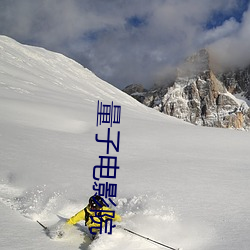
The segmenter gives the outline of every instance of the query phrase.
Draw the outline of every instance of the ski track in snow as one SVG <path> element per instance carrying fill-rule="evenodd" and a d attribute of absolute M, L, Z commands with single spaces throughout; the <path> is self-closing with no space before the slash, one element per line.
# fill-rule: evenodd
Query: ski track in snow
<path fill-rule="evenodd" d="M 142 238 L 126 232 L 122 229 L 113 229 L 112 236 L 105 234 L 100 235 L 94 242 L 90 241 L 88 231 L 83 222 L 81 222 L 75 226 L 70 228 L 66 228 L 65 234 L 62 239 L 58 239 L 57 234 L 58 230 L 64 229 L 65 221 L 58 218 L 57 214 L 62 215 L 67 218 L 73 215 L 78 210 L 83 208 L 81 204 L 64 199 L 63 193 L 51 193 L 46 186 L 38 187 L 28 190 L 23 190 L 13 186 L 9 183 L 0 183 L 0 201 L 9 208 L 18 212 L 22 216 L 35 222 L 38 220 L 44 222 L 46 226 L 50 229 L 50 237 L 56 241 L 62 241 L 70 245 L 79 244 L 79 249 L 86 250 L 97 250 L 101 248 L 103 250 L 114 250 L 123 247 L 123 249 L 163 249 L 159 245 Z M 170 246 L 178 248 L 180 244 L 187 246 L 183 249 L 191 249 L 195 246 L 196 250 L 199 244 L 204 244 L 204 239 L 199 241 L 199 228 L 202 225 L 195 225 L 191 227 L 180 220 L 178 215 L 174 212 L 173 208 L 164 206 L 164 197 L 160 194 L 145 194 L 132 197 L 119 198 L 116 202 L 117 206 L 116 211 L 124 218 L 120 225 L 142 235 Z M 126 248 L 124 248 L 124 242 L 126 242 Z"/>

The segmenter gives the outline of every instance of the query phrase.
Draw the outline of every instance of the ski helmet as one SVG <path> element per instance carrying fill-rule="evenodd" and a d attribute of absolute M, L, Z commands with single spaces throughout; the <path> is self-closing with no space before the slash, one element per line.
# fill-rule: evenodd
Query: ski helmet
<path fill-rule="evenodd" d="M 104 206 L 103 200 L 100 196 L 96 195 L 92 196 L 91 196 L 89 200 L 89 205 L 91 209 L 96 210 L 94 209 L 99 209 Z"/>

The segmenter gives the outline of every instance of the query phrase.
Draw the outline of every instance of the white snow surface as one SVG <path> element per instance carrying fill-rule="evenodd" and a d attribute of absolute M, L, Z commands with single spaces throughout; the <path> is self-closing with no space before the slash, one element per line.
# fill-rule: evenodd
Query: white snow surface
<path fill-rule="evenodd" d="M 167 249 L 120 229 L 113 229 L 112 235 L 102 234 L 92 244 L 85 234 L 84 222 L 66 229 L 62 239 L 48 237 L 35 220 L 39 220 L 53 230 L 58 225 L 63 227 L 64 221 L 59 219 L 58 215 L 67 218 L 73 215 L 85 206 L 93 192 L 93 167 L 100 163 L 99 156 L 106 155 L 106 144 L 95 142 L 95 134 L 104 139 L 107 138 L 108 123 L 96 126 L 98 100 L 104 104 L 121 105 L 121 123 L 111 126 L 111 138 L 116 142 L 117 131 L 120 131 L 120 149 L 118 153 L 110 145 L 110 155 L 118 157 L 117 179 L 101 179 L 99 183 L 109 181 L 117 184 L 118 190 L 115 209 L 123 218 L 121 225 L 133 231 L 172 247 L 187 250 L 250 250 L 250 161 L 249 150 L 250 136 L 248 132 L 194 126 L 163 114 L 142 105 L 124 93 L 100 79 L 87 69 L 62 55 L 39 48 L 22 45 L 7 37 L 0 35 L 0 204 L 1 221 L 0 249 L 48 249 L 131 250 Z"/>

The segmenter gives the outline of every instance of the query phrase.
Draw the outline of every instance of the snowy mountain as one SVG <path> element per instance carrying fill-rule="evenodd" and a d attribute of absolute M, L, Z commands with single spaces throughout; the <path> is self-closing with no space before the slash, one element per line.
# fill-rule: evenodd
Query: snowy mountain
<path fill-rule="evenodd" d="M 105 155 L 107 145 L 95 141 L 95 135 L 105 139 L 109 127 L 112 141 L 120 130 L 120 149 L 118 153 L 110 146 L 111 155 L 117 156 L 118 162 L 117 178 L 113 180 L 118 187 L 115 210 L 123 217 L 122 226 L 174 248 L 180 247 L 186 250 L 233 250 L 237 249 L 248 250 L 250 245 L 249 234 L 250 203 L 249 198 L 250 193 L 249 148 L 250 134 L 241 131 L 217 129 L 194 126 L 146 107 L 124 93 L 98 78 L 91 72 L 65 56 L 39 48 L 22 45 L 8 37 L 0 36 L 0 203 L 1 221 L 0 248 L 6 250 L 21 249 L 54 249 L 111 250 L 164 249 L 163 247 L 131 234 L 121 229 L 114 229 L 112 235 L 102 234 L 98 239 L 91 243 L 86 235 L 86 229 L 83 222 L 66 230 L 63 239 L 49 239 L 35 220 L 41 221 L 51 229 L 64 223 L 58 216 L 68 218 L 83 208 L 94 191 L 93 167 L 100 163 L 99 156 Z M 98 101 L 108 105 L 112 104 L 121 106 L 121 122 L 112 126 L 106 123 L 96 127 Z M 104 178 L 103 182 L 109 181 Z"/>
<path fill-rule="evenodd" d="M 250 110 L 248 104 L 250 101 L 246 99 L 249 95 L 249 69 L 230 71 L 219 73 L 214 71 L 209 52 L 204 49 L 188 58 L 177 70 L 177 76 L 174 82 L 171 86 L 165 86 L 155 87 L 148 91 L 132 91 L 133 85 L 126 88 L 124 91 L 132 96 L 147 106 L 152 107 L 164 113 L 181 119 L 194 124 L 212 127 L 232 128 L 241 129 L 249 129 L 250 125 Z"/>

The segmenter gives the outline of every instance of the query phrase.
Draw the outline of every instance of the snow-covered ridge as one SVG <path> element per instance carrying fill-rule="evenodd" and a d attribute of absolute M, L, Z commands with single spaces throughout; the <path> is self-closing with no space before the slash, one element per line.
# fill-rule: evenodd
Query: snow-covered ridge
<path fill-rule="evenodd" d="M 104 95 L 108 98 L 120 98 L 116 96 L 119 90 L 97 77 L 90 71 L 71 59 L 68 58 L 59 53 L 51 52 L 42 48 L 24 45 L 21 44 L 10 38 L 4 36 L 0 36 L 0 60 L 1 84 L 3 87 L 11 89 L 16 92 L 27 94 L 35 94 L 40 86 L 44 90 L 52 91 L 52 86 L 56 91 L 65 92 L 67 89 L 79 95 L 83 93 L 95 98 L 103 98 Z M 120 101 L 129 104 L 129 101 L 124 101 L 124 99 L 132 101 L 128 98 L 126 98 L 120 93 L 124 98 Z M 95 84 L 93 84 L 93 80 L 95 80 Z M 13 79 L 9 78 L 11 75 Z M 132 100 L 133 106 L 135 104 Z"/>
<path fill-rule="evenodd" d="M 73 118 L 75 111 L 70 107 L 76 104 L 87 107 L 89 103 L 106 100 L 116 101 L 132 110 L 135 106 L 145 108 L 113 86 L 97 77 L 90 71 L 74 61 L 58 53 L 51 52 L 42 48 L 23 45 L 10 38 L 4 36 L 0 36 L 0 75 L 1 100 L 0 113 L 2 110 L 2 119 L 13 120 L 25 125 L 61 131 L 76 133 L 81 133 L 88 129 L 85 119 L 77 117 Z M 62 105 L 71 101 L 68 106 L 62 109 Z M 4 110 L 8 107 L 8 115 Z M 69 101 L 69 95 L 74 97 Z M 60 104 L 51 106 L 50 104 Z"/>

